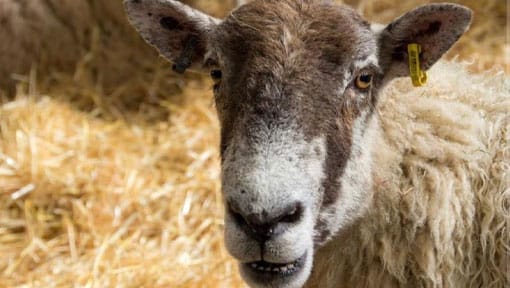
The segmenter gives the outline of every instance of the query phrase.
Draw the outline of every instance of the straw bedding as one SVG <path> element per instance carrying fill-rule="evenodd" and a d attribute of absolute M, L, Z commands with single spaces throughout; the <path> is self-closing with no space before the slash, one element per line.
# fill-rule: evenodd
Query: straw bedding
<path fill-rule="evenodd" d="M 127 24 L 119 1 L 47 1 L 0 1 L 0 89 L 2 97 L 0 109 L 0 287 L 242 287 L 234 263 L 224 250 L 222 241 L 222 208 L 219 182 L 218 133 L 209 80 L 200 75 L 177 76 L 138 38 Z M 444 64 L 434 70 L 435 79 L 423 90 L 412 90 L 406 80 L 389 86 L 386 99 L 380 110 L 382 117 L 425 121 L 407 130 L 389 121 L 383 123 L 393 134 L 385 132 L 388 144 L 400 152 L 387 154 L 388 168 L 401 161 L 411 177 L 408 183 L 401 178 L 386 187 L 387 194 L 378 193 L 374 201 L 381 204 L 366 219 L 377 218 L 370 225 L 385 237 L 373 242 L 362 258 L 359 254 L 350 270 L 386 274 L 400 281 L 413 272 L 432 282 L 456 280 L 437 278 L 438 268 L 474 276 L 474 284 L 500 279 L 492 287 L 501 287 L 508 244 L 505 225 L 508 216 L 508 119 L 501 116 L 508 107 L 509 84 L 507 76 L 490 74 L 468 75 L 460 64 Z M 477 61 L 467 69 L 477 71 L 499 64 L 508 72 L 504 38 L 505 12 L 504 1 L 484 1 L 466 0 L 461 2 L 475 9 L 477 19 L 470 33 L 450 54 Z M 351 1 L 371 19 L 384 22 L 423 1 L 362 1 Z M 392 246 L 414 235 L 423 243 L 422 252 L 435 245 L 446 249 L 433 255 L 415 255 L 411 271 L 403 270 L 406 251 L 415 251 L 418 247 Z M 433 109 L 453 101 L 462 103 L 454 106 L 462 114 L 445 116 L 437 124 L 432 116 L 414 105 L 425 102 Z M 195 1 L 191 3 L 219 16 L 226 14 L 233 1 Z M 455 153 L 433 148 L 449 129 L 467 132 L 451 135 L 459 145 Z M 399 199 L 413 221 L 405 231 L 395 231 L 394 221 L 408 221 L 396 211 L 395 199 Z M 444 199 L 453 206 L 435 212 L 424 209 Z M 428 197 L 424 190 L 448 187 L 442 198 Z M 368 244 L 375 235 L 362 235 L 363 229 L 352 237 Z M 456 221 L 465 217 L 464 226 L 452 228 L 448 219 L 451 214 Z M 474 195 L 464 195 L 465 185 L 476 187 Z M 409 156 L 409 150 L 423 159 L 435 155 L 423 163 Z M 371 270 L 367 268 L 368 259 L 382 262 Z M 480 264 L 488 268 L 489 274 L 476 271 Z M 424 137 L 412 138 L 409 131 L 422 133 Z M 449 164 L 438 170 L 433 161 Z M 449 228 L 459 232 L 448 238 Z M 426 215 L 439 215 L 427 222 Z M 465 115 L 477 111 L 473 119 Z M 424 222 L 428 230 L 420 230 Z M 428 183 L 426 188 L 416 183 Z"/>
<path fill-rule="evenodd" d="M 237 282 L 232 266 L 223 250 L 221 230 L 222 220 L 218 179 L 217 126 L 206 91 L 191 87 L 182 92 L 188 96 L 178 108 L 175 103 L 166 103 L 166 108 L 175 111 L 167 122 L 128 125 L 123 121 L 106 121 L 76 110 L 72 106 L 41 95 L 22 96 L 2 106 L 0 170 L 2 185 L 0 245 L 2 279 L 1 283 L 9 287 L 24 283 L 37 287 L 50 287 L 71 285 L 101 287 L 200 287 L 206 282 L 227 284 Z M 197 129 L 189 129 L 190 124 Z"/>

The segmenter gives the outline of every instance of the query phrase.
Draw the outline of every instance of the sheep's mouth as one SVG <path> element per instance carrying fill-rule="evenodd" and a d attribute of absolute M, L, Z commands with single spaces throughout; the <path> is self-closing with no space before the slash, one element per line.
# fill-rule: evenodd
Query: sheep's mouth
<path fill-rule="evenodd" d="M 292 276 L 300 272 L 304 266 L 306 258 L 306 254 L 296 260 L 292 262 L 286 263 L 273 263 L 264 261 L 260 261 L 247 263 L 243 263 L 244 268 L 250 274 L 256 278 L 269 280 L 274 277 L 287 277 Z"/>

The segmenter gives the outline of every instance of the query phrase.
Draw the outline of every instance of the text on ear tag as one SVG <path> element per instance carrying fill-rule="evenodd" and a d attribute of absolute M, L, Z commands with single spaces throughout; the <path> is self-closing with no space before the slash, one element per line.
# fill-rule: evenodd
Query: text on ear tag
<path fill-rule="evenodd" d="M 427 81 L 427 76 L 426 72 L 421 69 L 420 65 L 420 61 L 421 45 L 414 43 L 408 44 L 409 63 L 410 75 L 414 86 L 417 87 L 423 86 Z"/>

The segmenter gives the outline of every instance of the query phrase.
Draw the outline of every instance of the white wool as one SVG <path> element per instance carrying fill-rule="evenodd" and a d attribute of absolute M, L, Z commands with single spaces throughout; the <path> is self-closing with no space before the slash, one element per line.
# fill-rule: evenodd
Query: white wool
<path fill-rule="evenodd" d="M 378 112 L 381 122 L 380 134 L 374 147 L 374 179 L 375 195 L 368 214 L 318 252 L 313 273 L 307 287 L 503 287 L 510 283 L 508 271 L 509 235 L 506 224 L 510 223 L 509 203 L 510 199 L 510 143 L 510 81 L 503 73 L 489 72 L 479 75 L 469 74 L 464 64 L 453 62 L 439 62 L 429 72 L 429 81 L 425 87 L 413 88 L 408 78 L 394 81 L 383 92 Z"/>

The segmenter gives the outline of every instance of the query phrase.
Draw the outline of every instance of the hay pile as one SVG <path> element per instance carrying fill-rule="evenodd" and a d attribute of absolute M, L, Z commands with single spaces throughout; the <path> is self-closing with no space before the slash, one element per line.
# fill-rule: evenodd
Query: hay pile
<path fill-rule="evenodd" d="M 160 102 L 165 108 L 173 112 L 168 122 L 128 124 L 121 120 L 104 120 L 76 110 L 72 106 L 38 94 L 20 94 L 16 100 L 4 104 L 1 108 L 0 181 L 2 189 L 0 205 L 0 267 L 2 284 L 11 287 L 21 284 L 28 284 L 38 287 L 63 287 L 73 283 L 80 286 L 105 287 L 123 286 L 138 287 L 201 287 L 205 281 L 228 284 L 236 283 L 235 269 L 222 248 L 222 221 L 217 150 L 218 138 L 216 119 L 207 92 L 202 89 L 203 82 L 190 83 L 182 93 L 188 96 L 171 102 Z"/>
<path fill-rule="evenodd" d="M 0 90 L 4 91 L 0 106 L 0 287 L 116 287 L 242 287 L 235 265 L 223 248 L 222 230 L 223 220 L 219 180 L 218 128 L 211 95 L 211 82 L 200 75 L 188 74 L 185 78 L 172 74 L 165 63 L 135 35 L 125 22 L 119 1 L 90 0 L 83 3 L 96 3 L 86 13 L 72 1 L 4 1 L 0 3 L 0 23 L 20 22 L 15 39 L 0 27 Z M 478 70 L 502 63 L 509 72 L 509 63 L 502 52 L 510 47 L 504 43 L 505 7 L 501 0 L 466 0 L 461 2 L 475 9 L 476 20 L 472 30 L 449 56 L 459 53 L 463 59 L 476 59 L 472 69 Z M 386 21 L 422 1 L 372 0 L 354 0 L 369 19 Z M 214 1 L 196 0 L 191 2 L 219 16 L 227 12 L 233 1 Z M 45 11 L 52 7 L 61 24 L 48 24 L 47 11 L 31 18 L 20 12 L 42 2 L 63 5 L 39 7 L 33 11 Z M 9 2 L 15 3 L 16 18 L 1 18 Z M 16 83 L 15 98 L 5 96 L 12 91 L 11 79 Z M 66 38 L 69 31 L 81 38 Z M 12 59 L 27 59 L 18 63 Z M 20 73 L 11 78 L 12 72 Z"/>

